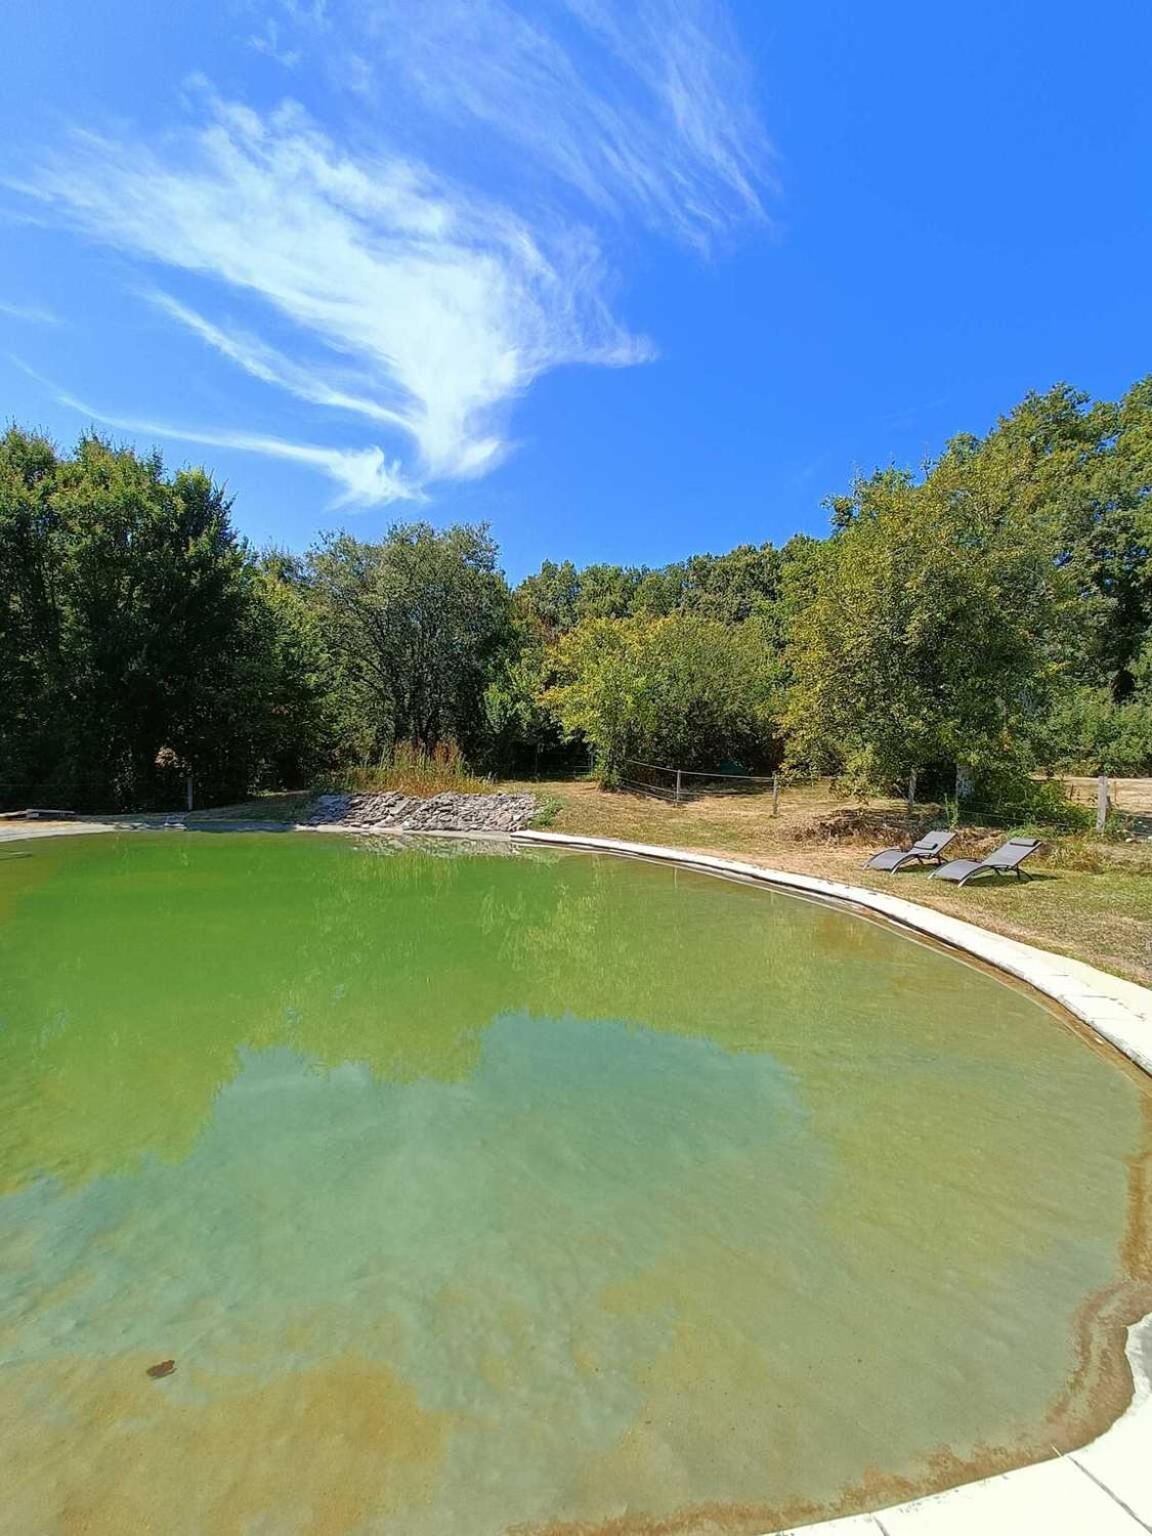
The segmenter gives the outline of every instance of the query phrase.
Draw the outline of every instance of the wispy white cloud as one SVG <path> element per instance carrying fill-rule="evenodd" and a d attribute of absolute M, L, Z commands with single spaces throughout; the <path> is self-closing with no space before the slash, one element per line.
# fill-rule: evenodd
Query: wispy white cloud
<path fill-rule="evenodd" d="M 404 116 L 412 103 L 450 123 L 482 128 L 511 148 L 519 161 L 566 184 L 597 209 L 643 220 L 701 246 L 736 222 L 764 218 L 761 190 L 770 171 L 771 153 L 752 96 L 748 73 L 724 6 L 713 0 L 421 0 L 346 0 L 343 15 L 356 15 L 371 44 L 358 50 L 375 68 L 379 92 Z"/>
<path fill-rule="evenodd" d="M 94 423 L 136 435 L 161 438 L 247 452 L 303 464 L 327 475 L 341 489 L 332 506 L 369 506 L 398 500 L 423 500 L 422 491 L 407 481 L 399 464 L 388 461 L 380 447 L 346 450 L 297 443 L 273 436 L 221 429 L 203 429 L 108 413 L 57 387 L 16 358 L 21 367 L 51 390 L 56 400 Z"/>
<path fill-rule="evenodd" d="M 268 0 L 262 28 L 247 41 L 293 66 L 325 56 L 345 87 L 355 138 L 326 131 L 293 102 L 264 113 L 197 91 L 193 124 L 157 144 L 83 131 L 26 177 L 22 188 L 99 240 L 168 270 L 195 275 L 202 298 L 150 295 L 165 313 L 247 374 L 305 403 L 366 421 L 398 449 L 331 450 L 258 434 L 138 424 L 140 430 L 297 459 L 333 476 L 353 503 L 408 497 L 434 481 L 484 475 L 507 454 L 507 409 L 536 377 L 562 364 L 631 365 L 654 352 L 613 317 L 604 242 L 637 223 L 703 246 L 739 221 L 759 218 L 767 151 L 722 7 L 710 0 L 387 0 Z M 221 289 L 247 298 L 242 326 L 222 317 Z"/>
<path fill-rule="evenodd" d="M 0 299 L 0 314 L 21 321 L 38 324 L 57 325 L 61 323 L 60 317 L 46 307 L 8 301 Z"/>
<path fill-rule="evenodd" d="M 224 329 L 167 294 L 156 292 L 150 296 L 157 307 L 190 329 L 226 357 L 257 379 L 281 388 L 303 400 L 360 415 L 381 424 L 406 429 L 409 425 L 402 413 L 384 406 L 364 393 L 356 393 L 333 384 L 313 369 L 299 363 L 234 324 Z"/>
<path fill-rule="evenodd" d="M 77 134 L 67 152 L 46 163 L 30 189 L 60 206 L 99 239 L 176 268 L 200 273 L 255 295 L 294 325 L 302 361 L 292 361 L 179 305 L 178 317 L 248 370 L 315 402 L 346 408 L 404 430 L 416 448 L 415 477 L 425 480 L 476 475 L 496 463 L 504 443 L 489 425 L 493 412 L 545 370 L 563 362 L 630 363 L 646 356 L 646 348 L 616 325 L 603 298 L 603 269 L 593 240 L 577 228 L 534 231 L 509 211 L 440 182 L 427 171 L 393 155 L 358 159 L 342 153 L 296 106 L 286 105 L 266 119 L 247 109 L 213 101 L 207 122 L 168 157 L 90 133 Z M 333 379 L 351 361 L 374 382 L 376 399 L 354 398 Z"/>
<path fill-rule="evenodd" d="M 303 55 L 299 49 L 285 47 L 281 40 L 280 28 L 275 18 L 266 18 L 263 29 L 249 36 L 248 45 L 255 51 L 271 58 L 288 69 L 295 69 L 301 63 Z"/>

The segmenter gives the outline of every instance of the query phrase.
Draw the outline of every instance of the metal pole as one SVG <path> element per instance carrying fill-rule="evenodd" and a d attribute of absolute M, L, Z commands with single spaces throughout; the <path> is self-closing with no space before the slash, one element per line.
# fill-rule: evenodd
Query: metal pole
<path fill-rule="evenodd" d="M 682 770 L 676 769 L 676 782 L 675 797 L 676 803 L 680 803 L 681 797 L 681 792 Z"/>
<path fill-rule="evenodd" d="M 1098 775 L 1097 788 L 1096 829 L 1099 832 L 1104 830 L 1106 824 L 1109 806 L 1109 783 L 1107 774 Z"/>
<path fill-rule="evenodd" d="M 772 814 L 774 818 L 779 815 L 779 774 L 773 774 L 772 779 Z"/>
<path fill-rule="evenodd" d="M 188 811 L 192 811 L 193 807 L 193 776 L 190 771 L 187 776 L 186 785 L 186 806 Z"/>
<path fill-rule="evenodd" d="M 915 805 L 917 779 L 917 771 L 913 769 L 909 776 L 907 796 L 907 807 L 910 815 Z"/>

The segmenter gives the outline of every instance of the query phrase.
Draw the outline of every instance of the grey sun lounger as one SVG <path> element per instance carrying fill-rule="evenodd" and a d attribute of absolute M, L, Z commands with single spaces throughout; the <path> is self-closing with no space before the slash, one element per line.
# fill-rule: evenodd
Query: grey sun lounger
<path fill-rule="evenodd" d="M 1014 872 L 1018 879 L 1025 879 L 1020 865 L 1040 847 L 1040 840 L 1028 838 L 1013 838 L 982 860 L 978 861 L 963 859 L 953 860 L 932 872 L 932 878 L 938 878 L 962 885 L 975 876 L 984 873 L 1006 874 Z"/>
<path fill-rule="evenodd" d="M 940 860 L 942 852 L 956 837 L 956 832 L 947 830 L 936 830 L 926 834 L 908 849 L 888 848 L 872 856 L 866 863 L 866 868 L 894 871 L 911 862 L 923 863 L 931 859 Z"/>

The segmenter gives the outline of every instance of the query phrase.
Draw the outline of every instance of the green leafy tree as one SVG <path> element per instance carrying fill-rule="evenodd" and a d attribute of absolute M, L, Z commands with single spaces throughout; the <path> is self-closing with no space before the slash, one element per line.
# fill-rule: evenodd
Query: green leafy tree
<path fill-rule="evenodd" d="M 248 620 L 253 630 L 245 652 L 250 667 L 244 694 L 259 696 L 256 749 L 258 782 L 271 786 L 299 787 L 310 783 L 339 757 L 340 701 L 334 664 L 325 644 L 318 612 L 310 597 L 303 559 L 272 549 L 261 555 L 253 584 L 254 603 Z"/>
<path fill-rule="evenodd" d="M 580 576 L 571 560 L 558 563 L 545 559 L 539 572 L 524 579 L 517 588 L 515 594 L 516 611 L 527 627 L 527 634 L 537 640 L 548 640 L 572 627 L 577 622 L 580 593 Z"/>
<path fill-rule="evenodd" d="M 887 470 L 857 485 L 852 497 L 834 509 L 840 526 L 824 548 L 801 563 L 805 594 L 793 597 L 786 661 L 791 679 L 787 716 L 792 758 L 819 768 L 845 771 L 863 783 L 890 785 L 910 773 L 947 763 L 974 770 L 1028 754 L 1028 727 L 1042 712 L 1057 671 L 1050 643 L 1067 609 L 1065 588 L 1038 525 L 1012 515 L 1013 477 L 1006 462 L 959 443 L 920 486 L 908 474 Z"/>
<path fill-rule="evenodd" d="M 1152 767 L 1152 700 L 1142 690 L 1117 703 L 1109 687 L 1082 687 L 1066 693 L 1046 723 L 1043 756 L 1048 765 L 1074 772 L 1143 775 Z"/>
<path fill-rule="evenodd" d="M 633 614 L 636 593 L 646 573 L 642 569 L 602 563 L 585 567 L 580 573 L 579 597 L 577 604 L 577 621 L 592 618 L 623 618 Z"/>
<path fill-rule="evenodd" d="M 995 482 L 1002 515 L 1030 539 L 1037 530 L 1079 600 L 1065 616 L 1054 650 L 1072 680 L 1087 687 L 1107 686 L 1119 702 L 1134 688 L 1133 668 L 1152 618 L 1152 377 L 1137 382 L 1119 402 L 1094 401 L 1067 385 L 1028 395 L 982 439 L 958 437 L 927 477 L 959 487 L 969 480 Z"/>
<path fill-rule="evenodd" d="M 684 576 L 677 611 L 732 624 L 741 623 L 753 617 L 767 618 L 773 615 L 779 600 L 783 560 L 781 553 L 768 542 L 760 546 L 741 545 L 724 554 L 692 556 L 679 567 Z"/>
<path fill-rule="evenodd" d="M 531 646 L 508 655 L 487 684 L 484 695 L 484 736 L 480 757 L 487 768 L 505 775 L 521 770 L 539 774 L 542 768 L 564 760 L 564 744 L 558 724 L 541 702 L 545 653 L 539 646 Z"/>
<path fill-rule="evenodd" d="M 1020 414 L 1036 415 L 1046 405 L 1064 426 L 1064 440 L 1040 467 L 1036 476 L 1044 503 L 1051 514 L 1057 558 L 1073 582 L 1080 600 L 1081 641 L 1071 667 L 1082 683 L 1107 687 L 1118 703 L 1136 688 L 1135 666 L 1152 622 L 1152 380 L 1149 376 L 1133 386 L 1119 403 L 1101 402 L 1089 405 L 1085 397 L 1064 389 L 1030 400 L 1010 419 L 1015 429 Z"/>
<path fill-rule="evenodd" d="M 0 790 L 9 804 L 42 797 L 83 808 L 149 804 L 166 790 L 171 768 L 192 769 L 208 793 L 242 792 L 258 770 L 267 715 L 252 670 L 260 665 L 259 595 L 253 562 L 232 528 L 229 501 L 201 470 L 166 475 L 159 455 L 143 457 L 92 436 L 83 438 L 72 457 L 61 457 L 47 440 L 13 430 L 0 442 L 0 665 L 6 682 L 0 693 Z"/>
<path fill-rule="evenodd" d="M 579 571 L 569 560 L 560 564 L 544 560 L 539 572 L 526 578 L 516 590 L 517 607 L 540 635 L 549 640 L 587 618 L 666 617 L 679 612 L 734 623 L 773 613 L 779 596 L 783 555 L 768 543 L 760 546 L 742 545 L 722 555 L 697 555 L 657 568 L 596 564 Z"/>
<path fill-rule="evenodd" d="M 328 652 L 339 675 L 347 740 L 361 759 L 387 754 L 398 741 L 410 741 L 426 752 L 451 739 L 467 749 L 483 739 L 485 687 L 513 641 L 512 598 L 496 563 L 496 547 L 486 527 L 457 526 L 440 533 L 425 523 L 394 526 L 380 543 L 361 542 L 344 533 L 329 538 L 307 558 L 308 582 Z"/>
<path fill-rule="evenodd" d="M 759 762 L 772 758 L 776 748 L 780 693 L 780 671 L 764 634 L 754 623 L 736 627 L 690 616 L 677 615 L 659 619 L 589 619 L 558 639 L 548 653 L 543 702 L 569 737 L 579 737 L 592 748 L 600 775 L 607 782 L 618 780 L 629 757 L 650 758 L 679 767 L 713 769 L 730 759 Z"/>

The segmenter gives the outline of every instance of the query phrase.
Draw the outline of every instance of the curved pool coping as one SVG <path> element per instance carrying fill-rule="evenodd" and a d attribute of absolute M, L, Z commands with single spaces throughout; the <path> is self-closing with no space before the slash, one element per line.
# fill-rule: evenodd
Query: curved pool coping
<path fill-rule="evenodd" d="M 1126 1352 L 1135 1387 L 1129 1408 L 1107 1431 L 1081 1449 L 902 1504 L 803 1527 L 804 1535 L 869 1536 L 1101 1536 L 1137 1536 L 1152 1533 L 1152 1314 L 1129 1328 Z M 887 893 L 680 849 L 587 836 L 527 831 L 512 834 L 512 842 L 596 851 L 666 862 L 828 901 L 877 915 L 913 933 L 921 934 L 1023 982 L 1056 1002 L 1152 1076 L 1152 991 L 1077 961 L 1047 952 Z"/>

